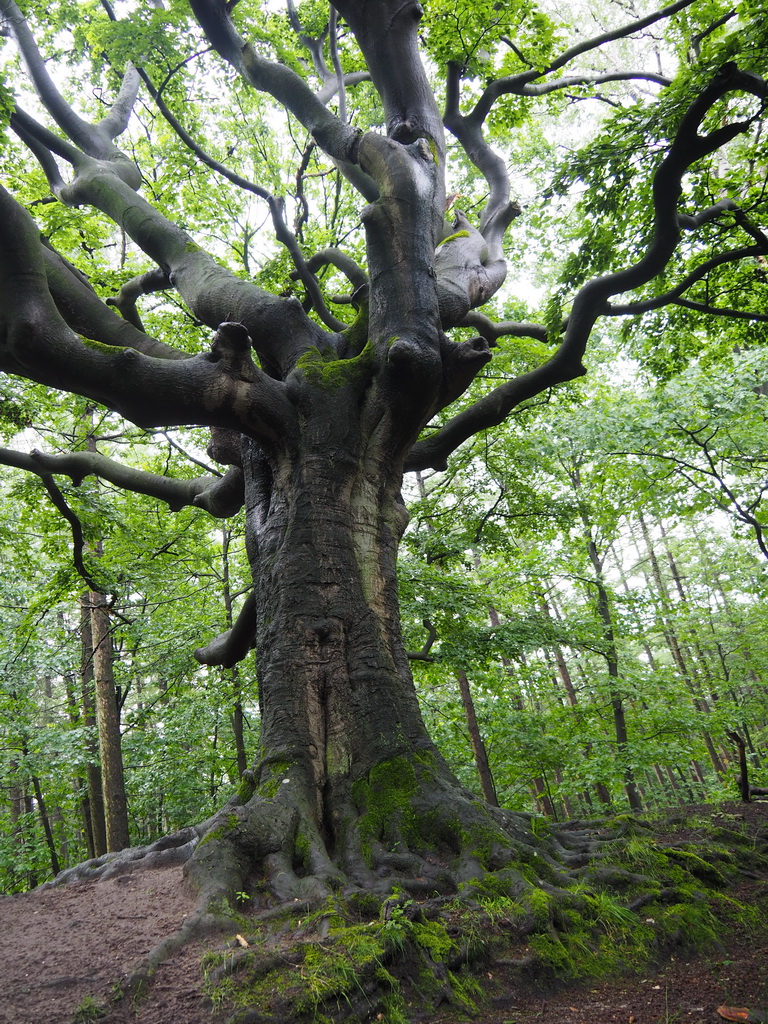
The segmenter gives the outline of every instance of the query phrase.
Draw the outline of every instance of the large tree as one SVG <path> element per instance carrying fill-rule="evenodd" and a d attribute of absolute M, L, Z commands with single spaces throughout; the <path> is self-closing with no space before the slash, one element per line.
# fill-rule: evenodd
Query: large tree
<path fill-rule="evenodd" d="M 642 310 L 610 301 L 638 288 L 649 310 L 675 301 L 724 267 L 745 266 L 768 253 L 768 239 L 732 198 L 685 187 L 686 175 L 751 131 L 768 97 L 766 85 L 749 65 L 694 66 L 679 82 L 641 68 L 599 70 L 582 64 L 609 45 L 678 17 L 698 49 L 729 29 L 727 11 L 685 0 L 557 50 L 552 21 L 518 7 L 436 5 L 428 26 L 417 1 L 337 0 L 324 27 L 315 7 L 289 8 L 285 19 L 249 3 L 197 0 L 154 10 L 134 25 L 120 19 L 119 5 L 78 5 L 80 22 L 62 5 L 55 19 L 42 8 L 1 0 L 5 26 L 26 68 L 4 94 L 11 130 L 44 172 L 50 198 L 31 200 L 16 142 L 8 152 L 0 220 L 0 368 L 5 372 L 100 403 L 143 428 L 194 423 L 211 428 L 210 455 L 228 468 L 222 476 L 188 480 L 154 475 L 90 451 L 56 454 L 3 452 L 1 461 L 45 477 L 97 475 L 121 487 L 226 518 L 244 505 L 253 587 L 232 630 L 210 642 L 201 637 L 200 662 L 232 666 L 255 646 L 260 690 L 261 751 L 239 794 L 218 817 L 183 834 L 189 872 L 209 895 L 241 891 L 251 870 L 262 871 L 279 897 L 316 896 L 345 883 L 389 893 L 396 883 L 412 892 L 450 890 L 463 880 L 509 865 L 530 834 L 526 819 L 486 805 L 458 786 L 423 725 L 397 618 L 396 555 L 408 518 L 402 495 L 404 473 L 443 467 L 465 440 L 501 424 L 519 404 L 584 373 L 583 354 L 600 316 Z M 634 81 L 668 97 L 655 116 L 651 95 L 610 100 L 637 112 L 636 147 L 625 161 L 642 179 L 643 147 L 659 149 L 645 196 L 645 221 L 624 244 L 617 235 L 613 266 L 579 285 L 548 327 L 476 313 L 500 291 L 506 276 L 505 235 L 520 209 L 513 199 L 503 137 L 534 98 Z M 170 135 L 157 132 L 155 157 L 131 117 L 137 99 L 160 110 L 187 156 L 265 201 L 305 296 L 278 294 L 233 271 L 165 213 L 174 206 L 159 182 Z M 212 79 L 185 73 L 208 47 L 240 77 L 221 77 L 265 133 L 281 107 L 293 132 L 307 136 L 294 190 L 298 214 L 290 227 L 283 198 L 237 172 L 238 144 L 213 136 L 207 153 L 194 131 L 217 92 Z M 45 215 L 51 202 L 113 222 L 146 257 L 145 268 L 103 298 L 73 260 L 42 235 L 24 201 Z M 327 243 L 313 254 L 300 244 L 307 218 L 329 216 L 329 205 L 305 196 L 311 152 L 324 154 L 318 176 L 336 175 L 337 205 L 356 196 L 365 238 L 353 255 Z M 547 339 L 551 347 L 536 365 L 469 400 L 463 397 L 501 338 Z M 183 338 L 191 320 L 214 333 L 208 350 L 194 354 L 146 331 L 136 305 L 143 295 L 165 292 Z M 106 110 L 100 121 L 82 117 L 63 80 L 81 81 L 88 45 L 97 64 L 112 61 L 98 95 Z M 447 214 L 452 173 L 470 179 L 481 181 L 482 209 Z M 319 281 L 329 270 L 349 280 L 352 323 L 337 318 Z M 683 232 L 708 231 L 705 245 L 681 247 Z M 118 70 L 123 80 L 111 107 L 103 99 Z M 346 116 L 356 89 L 365 91 L 354 112 L 360 128 Z M 678 277 L 654 285 L 669 267 Z M 55 75 L 45 48 L 59 60 Z"/>

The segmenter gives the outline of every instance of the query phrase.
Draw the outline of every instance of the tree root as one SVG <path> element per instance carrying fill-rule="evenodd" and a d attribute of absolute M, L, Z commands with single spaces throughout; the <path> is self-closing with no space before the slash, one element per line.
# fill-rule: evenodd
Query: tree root
<path fill-rule="evenodd" d="M 198 906 L 180 929 L 157 945 L 122 983 L 125 995 L 149 986 L 158 965 L 187 943 L 204 935 L 229 934 L 229 942 L 204 957 L 205 985 L 211 996 L 231 1007 L 233 1024 L 253 1020 L 363 1019 L 396 1010 L 404 1000 L 422 1000 L 428 1009 L 447 999 L 471 1007 L 473 964 L 500 964 L 524 978 L 594 976 L 641 965 L 675 944 L 716 941 L 716 913 L 740 913 L 736 904 L 721 895 L 733 879 L 754 873 L 767 877 L 766 835 L 749 837 L 720 827 L 691 842 L 691 828 L 666 824 L 662 831 L 633 815 L 553 826 L 536 818 L 490 807 L 462 791 L 422 759 L 375 771 L 339 801 L 336 821 L 343 821 L 331 840 L 319 830 L 293 774 L 283 772 L 267 793 L 249 777 L 241 791 L 213 819 L 144 848 L 106 856 L 62 874 L 57 881 L 114 876 L 123 872 L 183 863 L 186 881 L 199 892 Z"/>

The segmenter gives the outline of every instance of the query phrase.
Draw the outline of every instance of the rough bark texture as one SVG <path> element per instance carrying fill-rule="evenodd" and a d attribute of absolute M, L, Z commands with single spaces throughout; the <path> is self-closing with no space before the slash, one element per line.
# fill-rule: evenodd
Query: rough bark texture
<path fill-rule="evenodd" d="M 107 851 L 119 851 L 130 845 L 130 839 L 122 756 L 120 726 L 113 666 L 113 656 L 109 617 L 105 595 L 92 591 L 89 595 L 91 612 L 91 631 L 93 646 L 93 668 L 101 770 Z"/>

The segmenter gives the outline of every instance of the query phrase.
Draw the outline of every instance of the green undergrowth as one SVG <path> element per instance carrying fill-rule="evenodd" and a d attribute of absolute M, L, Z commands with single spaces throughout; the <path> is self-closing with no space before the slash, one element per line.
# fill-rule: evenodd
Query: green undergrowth
<path fill-rule="evenodd" d="M 507 984 L 541 984 L 635 972 L 675 950 L 711 947 L 733 925 L 748 926 L 760 934 L 768 924 L 768 886 L 747 906 L 734 897 L 734 886 L 745 874 L 768 879 L 768 848 L 734 827 L 711 827 L 691 836 L 690 825 L 663 828 L 630 818 L 607 823 L 601 830 L 605 843 L 598 857 L 570 871 L 566 885 L 531 879 L 524 863 L 463 884 L 454 895 L 417 900 L 396 889 L 387 900 L 364 891 L 335 895 L 311 912 L 298 916 L 289 904 L 267 918 L 242 922 L 246 949 L 239 940 L 205 956 L 203 966 L 206 990 L 214 1005 L 233 1024 L 292 1020 L 298 1022 L 373 1021 L 400 1024 L 432 1014 L 440 1004 L 451 1004 L 453 1016 L 471 1016 L 501 973 Z"/>

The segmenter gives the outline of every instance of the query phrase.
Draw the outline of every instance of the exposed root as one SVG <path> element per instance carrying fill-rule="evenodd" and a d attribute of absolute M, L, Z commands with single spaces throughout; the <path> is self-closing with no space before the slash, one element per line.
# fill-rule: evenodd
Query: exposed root
<path fill-rule="evenodd" d="M 491 808 L 460 789 L 427 757 L 382 765 L 336 800 L 333 835 L 321 830 L 294 773 L 282 771 L 259 789 L 249 776 L 238 796 L 204 825 L 184 830 L 143 849 L 109 855 L 63 874 L 58 881 L 109 876 L 146 867 L 183 863 L 185 878 L 200 894 L 196 909 L 179 930 L 157 945 L 123 982 L 124 993 L 134 993 L 149 984 L 158 966 L 179 948 L 202 935 L 229 934 L 228 944 L 204 958 L 205 983 L 213 999 L 231 1007 L 233 1024 L 254 1020 L 367 1019 L 380 1013 L 396 1018 L 404 998 L 423 1001 L 428 1009 L 447 999 L 472 1008 L 472 965 L 496 963 L 519 972 L 521 977 L 599 975 L 642 965 L 672 944 L 713 942 L 718 934 L 717 915 L 747 913 L 726 896 L 730 880 L 754 872 L 768 877 L 767 836 L 747 836 L 723 827 L 697 833 L 688 825 L 682 836 L 668 822 L 663 829 L 632 815 L 553 826 L 535 817 Z M 246 937 L 247 949 L 234 942 L 235 934 Z"/>
<path fill-rule="evenodd" d="M 55 879 L 42 885 L 42 889 L 72 882 L 111 878 L 139 870 L 154 868 L 166 868 L 184 864 L 190 859 L 197 844 L 208 823 L 195 827 L 188 827 L 162 838 L 147 846 L 130 848 L 117 852 L 108 853 L 96 858 L 86 861 L 60 872 Z"/>

